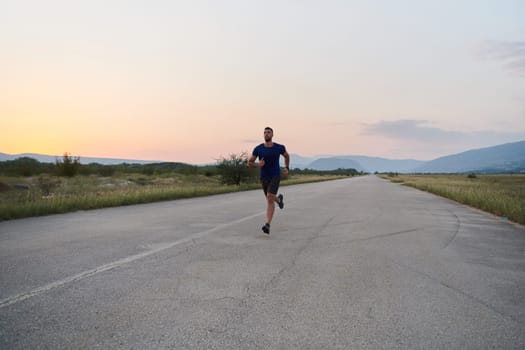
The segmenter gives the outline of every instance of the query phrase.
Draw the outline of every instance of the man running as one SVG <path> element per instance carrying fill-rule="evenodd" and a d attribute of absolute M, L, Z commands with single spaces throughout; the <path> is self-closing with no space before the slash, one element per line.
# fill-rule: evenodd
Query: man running
<path fill-rule="evenodd" d="M 248 166 L 252 168 L 260 167 L 260 179 L 265 196 L 267 200 L 267 207 L 266 222 L 262 229 L 263 233 L 270 234 L 270 226 L 275 210 L 275 204 L 276 202 L 281 210 L 284 207 L 283 194 L 277 195 L 280 182 L 280 168 L 279 163 L 280 155 L 283 155 L 285 162 L 284 175 L 287 176 L 289 172 L 289 167 L 290 157 L 284 145 L 279 144 L 272 141 L 273 135 L 273 129 L 267 126 L 264 130 L 264 140 L 265 142 L 255 147 L 248 161 Z M 259 158 L 258 162 L 254 161 Z"/>

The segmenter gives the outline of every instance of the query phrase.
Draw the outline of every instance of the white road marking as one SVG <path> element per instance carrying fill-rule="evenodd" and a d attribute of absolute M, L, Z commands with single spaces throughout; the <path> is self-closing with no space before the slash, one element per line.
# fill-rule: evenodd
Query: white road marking
<path fill-rule="evenodd" d="M 224 224 L 219 225 L 207 230 L 197 233 L 176 241 L 158 245 L 153 249 L 137 254 L 129 256 L 107 264 L 80 273 L 48 284 L 37 288 L 30 291 L 0 300 L 0 308 L 8 306 L 38 295 L 48 291 L 65 285 L 69 283 L 75 282 L 118 267 L 124 264 L 129 263 L 174 247 L 181 244 L 186 243 L 205 236 L 213 232 L 251 219 L 264 214 L 264 211 Z"/>

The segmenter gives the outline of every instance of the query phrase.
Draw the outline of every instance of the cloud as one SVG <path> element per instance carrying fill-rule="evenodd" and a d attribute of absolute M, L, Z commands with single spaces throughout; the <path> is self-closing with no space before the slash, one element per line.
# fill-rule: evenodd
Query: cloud
<path fill-rule="evenodd" d="M 512 73 L 516 73 L 521 76 L 525 77 L 525 41 L 484 41 L 481 45 L 477 53 L 478 57 L 485 60 L 501 61 L 506 69 Z"/>
<path fill-rule="evenodd" d="M 397 139 L 411 140 L 428 142 L 437 141 L 449 141 L 458 140 L 465 136 L 462 132 L 448 131 L 430 126 L 431 122 L 424 120 L 410 120 L 387 121 L 383 121 L 373 124 L 366 124 L 362 134 L 367 135 L 377 135 Z"/>
<path fill-rule="evenodd" d="M 432 126 L 430 121 L 422 120 L 406 120 L 387 121 L 383 121 L 373 124 L 365 124 L 362 134 L 365 135 L 377 136 L 406 141 L 415 141 L 424 144 L 434 145 L 443 144 L 471 145 L 475 146 L 484 145 L 492 145 L 523 140 L 525 140 L 525 132 L 504 132 L 487 130 L 467 132 L 461 131 L 451 131 Z"/>

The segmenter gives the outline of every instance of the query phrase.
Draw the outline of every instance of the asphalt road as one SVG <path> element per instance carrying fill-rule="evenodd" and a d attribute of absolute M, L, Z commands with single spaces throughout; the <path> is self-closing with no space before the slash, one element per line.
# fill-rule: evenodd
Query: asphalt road
<path fill-rule="evenodd" d="M 265 204 L 262 190 L 183 200 L 90 211 L 11 221 L 0 223 L 0 349 L 525 349 L 525 228 L 502 219 L 430 194 L 368 176 L 328 182 L 284 187 L 285 209 L 276 211 L 270 237 L 262 233 Z"/>

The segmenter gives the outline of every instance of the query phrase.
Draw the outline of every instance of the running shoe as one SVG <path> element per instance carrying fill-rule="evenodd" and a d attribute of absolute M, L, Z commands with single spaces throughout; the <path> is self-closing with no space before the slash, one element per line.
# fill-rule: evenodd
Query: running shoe
<path fill-rule="evenodd" d="M 269 235 L 270 233 L 270 224 L 266 223 L 262 228 L 262 231 L 267 234 Z"/>
<path fill-rule="evenodd" d="M 277 202 L 280 209 L 283 209 L 284 207 L 283 195 L 281 194 L 278 195 L 278 200 Z"/>

